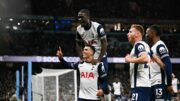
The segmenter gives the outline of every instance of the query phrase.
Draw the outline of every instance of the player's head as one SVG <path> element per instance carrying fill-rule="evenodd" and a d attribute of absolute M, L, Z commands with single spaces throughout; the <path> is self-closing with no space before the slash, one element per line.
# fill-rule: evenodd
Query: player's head
<path fill-rule="evenodd" d="M 90 20 L 90 11 L 87 9 L 81 9 L 78 13 L 78 19 L 79 23 L 83 26 L 87 25 L 88 22 L 89 24 Z"/>
<path fill-rule="evenodd" d="M 152 25 L 148 27 L 146 31 L 146 38 L 149 43 L 152 43 L 154 39 L 155 38 L 159 38 L 162 33 L 162 31 L 160 27 L 161 26 L 156 25 Z"/>
<path fill-rule="evenodd" d="M 137 24 L 133 24 L 132 26 L 131 24 L 131 27 L 127 35 L 128 37 L 129 42 L 131 43 L 135 43 L 135 42 L 137 38 L 142 39 L 142 38 L 144 34 L 144 29 L 142 25 Z"/>
<path fill-rule="evenodd" d="M 89 45 L 85 45 L 84 49 L 83 50 L 83 58 L 88 58 L 93 56 L 95 52 L 95 50 L 94 46 Z"/>

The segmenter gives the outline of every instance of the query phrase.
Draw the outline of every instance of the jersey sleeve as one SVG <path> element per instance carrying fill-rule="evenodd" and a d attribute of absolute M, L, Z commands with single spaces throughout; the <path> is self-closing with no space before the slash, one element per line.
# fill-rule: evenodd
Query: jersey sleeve
<path fill-rule="evenodd" d="M 138 57 L 139 56 L 143 53 L 146 52 L 145 47 L 142 43 L 138 43 L 136 44 L 135 45 L 135 53 Z"/>
<path fill-rule="evenodd" d="M 168 52 L 165 46 L 161 44 L 159 45 L 158 45 L 156 49 L 157 53 L 160 57 L 162 59 L 168 56 L 169 56 Z"/>
<path fill-rule="evenodd" d="M 72 69 L 77 69 L 79 64 L 79 62 L 72 64 L 69 63 L 62 58 L 61 60 L 60 58 L 60 62 L 63 63 L 61 64 L 67 68 Z"/>
<path fill-rule="evenodd" d="M 109 92 L 109 90 L 107 80 L 107 75 L 105 71 L 105 69 L 103 63 L 100 63 L 98 66 L 98 73 L 101 80 L 101 83 L 104 94 L 108 94 Z"/>
<path fill-rule="evenodd" d="M 107 76 L 106 71 L 105 73 L 105 69 L 103 63 L 100 63 L 98 66 L 98 73 L 100 78 L 103 78 Z"/>
<path fill-rule="evenodd" d="M 106 38 L 106 34 L 103 27 L 101 26 L 103 25 L 99 25 L 97 28 L 98 37 L 101 39 L 102 39 Z"/>

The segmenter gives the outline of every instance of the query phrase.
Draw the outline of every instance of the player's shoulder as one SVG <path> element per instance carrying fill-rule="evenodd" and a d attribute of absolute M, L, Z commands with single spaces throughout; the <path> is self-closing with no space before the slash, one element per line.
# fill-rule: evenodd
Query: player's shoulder
<path fill-rule="evenodd" d="M 92 25 L 96 28 L 99 28 L 97 27 L 101 26 L 101 24 L 97 22 L 93 21 L 91 21 Z"/>
<path fill-rule="evenodd" d="M 76 29 L 78 32 L 82 30 L 83 27 L 80 25 L 78 25 Z"/>
<path fill-rule="evenodd" d="M 149 45 L 143 41 L 139 41 L 137 42 L 136 42 L 134 46 L 137 47 L 144 47 Z"/>
<path fill-rule="evenodd" d="M 158 49 L 161 50 L 168 50 L 166 47 L 165 43 L 162 41 L 160 40 L 153 46 L 156 47 L 157 51 Z"/>
<path fill-rule="evenodd" d="M 160 45 L 166 46 L 164 42 L 161 40 L 159 40 L 159 42 L 158 40 L 154 46 L 156 47 Z"/>

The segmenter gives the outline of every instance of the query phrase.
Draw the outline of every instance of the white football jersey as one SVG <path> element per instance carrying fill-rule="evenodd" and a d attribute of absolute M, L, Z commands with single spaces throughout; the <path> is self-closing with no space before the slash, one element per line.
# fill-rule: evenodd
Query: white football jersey
<path fill-rule="evenodd" d="M 114 94 L 117 95 L 121 95 L 122 87 L 120 82 L 113 82 Z"/>
<path fill-rule="evenodd" d="M 178 86 L 179 82 L 177 78 L 173 79 L 172 80 L 172 86 L 175 93 L 178 93 Z"/>
<path fill-rule="evenodd" d="M 90 64 L 92 63 L 82 62 L 84 63 L 80 63 L 79 62 L 78 67 L 80 74 L 80 85 L 79 94 L 79 98 L 93 100 L 99 100 L 99 98 L 100 97 L 96 96 L 98 88 L 98 77 L 102 78 L 108 75 L 105 73 L 105 69 L 104 68 L 103 63 L 99 63 L 95 65 Z"/>
<path fill-rule="evenodd" d="M 80 24 L 77 28 L 76 40 L 79 41 L 83 40 L 84 43 L 87 44 L 91 45 L 95 47 L 96 51 L 94 55 L 94 58 L 97 59 L 99 57 L 101 49 L 101 39 L 102 39 L 106 38 L 106 34 L 102 26 L 102 25 L 99 24 L 99 23 L 91 21 L 91 25 L 90 29 L 86 30 L 85 30 Z"/>
<path fill-rule="evenodd" d="M 151 77 L 151 84 L 152 86 L 158 84 L 162 84 L 163 80 L 166 85 L 167 83 L 167 82 L 164 70 L 161 70 L 159 65 L 153 60 L 151 60 L 150 64 L 151 66 L 149 67 L 151 67 L 150 71 Z M 158 42 L 151 47 L 151 50 L 152 54 L 158 55 L 157 56 L 161 59 L 162 59 L 167 56 L 169 56 L 167 47 L 166 46 L 163 41 L 159 40 Z"/>
<path fill-rule="evenodd" d="M 130 63 L 130 76 L 131 88 L 140 87 L 151 87 L 150 80 L 149 65 L 149 63 Z M 136 58 L 140 56 L 142 53 L 146 53 L 149 57 L 149 61 L 150 61 L 150 57 L 149 52 L 150 54 L 150 49 L 148 45 L 149 44 L 147 44 L 143 41 L 138 41 L 140 42 L 136 42 L 133 47 L 133 49 L 132 49 L 130 54 L 132 57 L 136 57 Z"/>

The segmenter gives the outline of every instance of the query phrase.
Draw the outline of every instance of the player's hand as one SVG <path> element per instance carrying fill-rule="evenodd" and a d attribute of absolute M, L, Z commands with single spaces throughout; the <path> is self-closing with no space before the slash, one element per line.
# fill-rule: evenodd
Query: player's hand
<path fill-rule="evenodd" d="M 100 89 L 98 90 L 96 95 L 99 96 L 103 96 L 103 91 L 104 90 Z"/>
<path fill-rule="evenodd" d="M 96 59 L 94 59 L 90 62 L 94 65 L 100 62 L 100 60 Z"/>
<path fill-rule="evenodd" d="M 127 63 L 131 62 L 131 58 L 132 59 L 130 55 L 128 53 L 125 57 L 125 62 L 129 62 Z"/>
<path fill-rule="evenodd" d="M 56 54 L 58 57 L 58 58 L 62 58 L 63 56 L 63 54 L 61 50 L 61 47 L 59 47 Z"/>
<path fill-rule="evenodd" d="M 167 86 L 167 91 L 171 94 L 175 93 L 174 92 L 173 88 L 171 87 L 173 86 Z"/>

